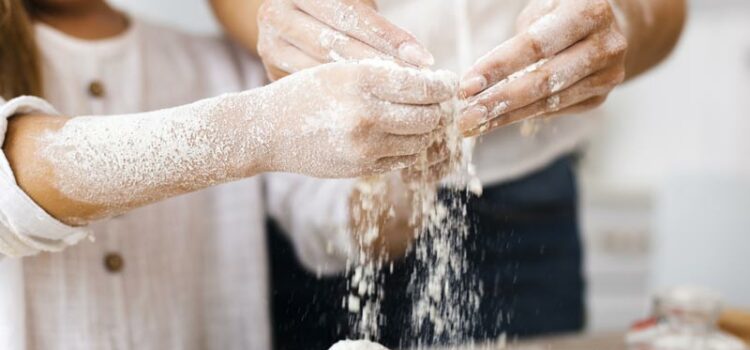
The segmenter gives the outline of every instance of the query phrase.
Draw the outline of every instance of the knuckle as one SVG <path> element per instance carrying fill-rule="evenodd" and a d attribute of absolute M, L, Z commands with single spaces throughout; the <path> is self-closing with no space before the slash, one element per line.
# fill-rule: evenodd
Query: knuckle
<path fill-rule="evenodd" d="M 597 19 L 605 20 L 606 19 L 614 19 L 614 14 L 612 8 L 608 0 L 591 0 L 589 8 L 589 14 Z"/>
<path fill-rule="evenodd" d="M 377 118 L 374 113 L 361 113 L 359 119 L 358 117 L 357 125 L 353 133 L 356 135 L 362 134 L 366 134 L 370 130 L 374 128 L 377 122 Z"/>
<path fill-rule="evenodd" d="M 354 138 L 352 141 L 354 150 L 354 160 L 359 163 L 367 163 L 374 158 L 376 158 L 378 155 L 375 147 L 372 147 L 369 143 L 362 140 L 358 138 Z"/>
<path fill-rule="evenodd" d="M 418 151 L 423 151 L 427 149 L 432 143 L 432 137 L 429 135 L 423 135 L 418 138 L 417 147 Z"/>
<path fill-rule="evenodd" d="M 545 50 L 545 45 L 540 39 L 530 36 L 528 43 L 530 48 L 533 55 L 533 60 L 536 61 L 547 57 Z"/>
<path fill-rule="evenodd" d="M 425 114 L 425 118 L 424 119 L 426 124 L 433 130 L 439 127 L 442 121 L 446 115 L 443 111 L 439 106 L 431 107 Z"/>
<path fill-rule="evenodd" d="M 356 81 L 362 86 L 368 86 L 379 83 L 379 80 L 383 80 L 377 72 L 376 70 L 369 67 L 368 66 L 352 64 L 347 63 L 343 63 L 343 66 L 346 71 L 353 76 L 356 77 Z"/>
<path fill-rule="evenodd" d="M 262 24 L 265 23 L 272 23 L 278 20 L 280 9 L 279 10 L 280 5 L 279 4 L 280 0 L 270 0 L 268 1 L 263 1 L 260 6 L 258 11 L 257 18 L 258 22 Z"/>
<path fill-rule="evenodd" d="M 546 94 L 550 92 L 551 88 L 550 87 L 555 83 L 552 78 L 553 74 L 549 69 L 545 68 L 541 68 L 534 73 L 532 82 L 530 86 L 532 93 Z"/>
<path fill-rule="evenodd" d="M 615 56 L 620 56 L 626 53 L 628 48 L 628 44 L 627 40 L 624 35 L 620 33 L 615 32 L 607 38 L 607 48 L 610 53 Z"/>
<path fill-rule="evenodd" d="M 270 8 L 272 5 L 272 1 L 263 1 L 258 9 L 257 20 L 260 23 L 264 23 L 270 20 Z"/>

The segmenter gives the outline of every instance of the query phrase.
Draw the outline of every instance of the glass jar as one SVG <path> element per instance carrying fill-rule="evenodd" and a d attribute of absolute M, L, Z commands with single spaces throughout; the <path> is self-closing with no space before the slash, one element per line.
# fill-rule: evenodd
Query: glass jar
<path fill-rule="evenodd" d="M 744 343 L 737 338 L 721 331 L 717 325 L 722 308 L 721 298 L 716 294 L 703 289 L 682 287 L 672 289 L 658 295 L 654 298 L 652 318 L 635 325 L 626 338 L 630 350 L 748 350 Z"/>

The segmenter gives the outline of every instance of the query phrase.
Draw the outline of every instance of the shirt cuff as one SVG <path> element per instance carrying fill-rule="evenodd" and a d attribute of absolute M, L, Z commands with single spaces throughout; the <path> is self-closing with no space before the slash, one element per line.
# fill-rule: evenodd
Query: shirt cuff
<path fill-rule="evenodd" d="M 47 213 L 30 198 L 16 183 L 14 174 L 4 153 L 0 151 L 0 256 L 17 257 L 32 255 L 42 251 L 59 251 L 78 242 L 89 235 L 90 231 L 86 228 L 68 226 L 60 222 Z M 55 109 L 45 101 L 39 98 L 27 96 L 22 96 L 6 102 L 0 98 L 0 146 L 4 141 L 9 118 L 15 115 L 23 114 L 38 113 L 49 115 L 60 115 Z"/>

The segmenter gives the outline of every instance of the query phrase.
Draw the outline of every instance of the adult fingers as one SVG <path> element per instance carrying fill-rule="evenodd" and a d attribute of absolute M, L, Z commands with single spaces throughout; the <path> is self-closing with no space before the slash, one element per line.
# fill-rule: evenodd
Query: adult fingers
<path fill-rule="evenodd" d="M 623 60 L 627 44 L 620 34 L 615 32 L 604 32 L 595 34 L 557 55 L 535 70 L 515 79 L 500 83 L 488 89 L 475 98 L 467 109 L 462 115 L 461 122 L 462 130 L 470 130 L 499 115 L 511 112 L 541 100 L 573 85 L 593 72 L 615 65 Z"/>
<path fill-rule="evenodd" d="M 323 23 L 298 9 L 288 10 L 285 16 L 276 16 L 269 19 L 268 25 L 273 27 L 278 35 L 304 52 L 318 60 L 326 62 L 350 59 L 379 58 L 388 59 L 388 56 L 354 38 L 347 35 Z"/>
<path fill-rule="evenodd" d="M 363 42 L 381 52 L 417 66 L 431 66 L 434 62 L 434 58 L 411 34 L 395 25 L 382 16 L 372 7 L 358 0 L 333 0 L 329 1 L 311 0 L 294 0 L 294 4 L 304 11 L 322 22 Z"/>
<path fill-rule="evenodd" d="M 560 93 L 517 110 L 499 116 L 485 123 L 478 127 L 465 132 L 465 136 L 474 136 L 486 133 L 503 126 L 534 117 L 558 115 L 563 111 L 572 112 L 574 107 L 579 112 L 582 107 L 593 108 L 602 103 L 609 92 L 624 79 L 624 73 L 619 67 L 602 71 L 587 78 Z"/>
<path fill-rule="evenodd" d="M 373 64 L 369 66 L 368 75 L 365 79 L 366 88 L 374 95 L 382 100 L 396 103 L 422 105 L 441 103 L 455 97 L 457 88 L 457 80 L 454 74 L 446 71 L 429 72 L 410 68 L 401 67 L 392 62 L 382 64 Z"/>
<path fill-rule="evenodd" d="M 267 37 L 262 39 L 258 46 L 259 55 L 263 58 L 264 65 L 269 69 L 268 74 L 277 79 L 290 74 L 322 64 L 323 62 L 319 61 L 303 52 L 282 39 L 275 37 Z"/>
<path fill-rule="evenodd" d="M 522 70 L 545 58 L 548 58 L 578 42 L 599 29 L 609 25 L 614 19 L 611 8 L 606 0 L 599 1 L 592 1 L 570 2 L 570 6 L 560 6 L 554 11 L 540 18 L 525 30 L 502 44 L 487 55 L 479 59 L 471 69 L 463 76 L 461 93 L 465 96 L 472 96 L 508 77 L 512 74 Z"/>

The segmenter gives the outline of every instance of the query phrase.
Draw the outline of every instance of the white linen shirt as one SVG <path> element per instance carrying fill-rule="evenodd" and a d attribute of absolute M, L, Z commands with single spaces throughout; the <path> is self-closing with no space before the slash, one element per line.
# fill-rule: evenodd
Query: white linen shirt
<path fill-rule="evenodd" d="M 302 262 L 324 274 L 341 268 L 352 244 L 344 232 L 348 219 L 347 199 L 352 181 L 322 181 L 294 175 L 269 174 L 173 198 L 82 228 L 67 227 L 43 211 L 17 186 L 6 158 L 0 151 L 0 350 L 45 349 L 270 349 L 268 278 L 264 220 L 267 214 L 277 219 L 290 235 Z M 134 20 L 126 33 L 112 39 L 88 41 L 72 38 L 44 25 L 36 24 L 37 41 L 43 57 L 45 100 L 24 96 L 7 102 L 0 99 L 0 145 L 7 129 L 7 117 L 33 112 L 71 116 L 119 114 L 152 110 L 184 104 L 206 97 L 260 86 L 265 78 L 261 66 L 222 40 L 193 36 Z M 122 258 L 121 270 L 104 263 L 107 258 Z M 45 251 L 21 260 L 9 256 L 24 256 Z M 80 240 L 90 234 L 95 240 Z"/>
<path fill-rule="evenodd" d="M 467 7 L 469 30 L 471 35 L 470 52 L 472 63 L 514 35 L 516 19 L 529 1 L 522 0 L 378 0 L 378 7 L 385 16 L 396 24 L 412 32 L 435 56 L 437 68 L 448 69 L 462 74 L 470 67 L 461 67 L 458 47 L 459 33 L 456 4 L 465 3 Z M 575 150 L 586 140 L 597 125 L 598 120 L 589 115 L 561 117 L 541 122 L 539 130 L 535 134 L 527 136 L 522 135 L 520 123 L 493 131 L 478 139 L 473 158 L 479 177 L 485 185 L 490 185 L 505 182 L 524 176 L 549 164 L 560 156 Z"/>

